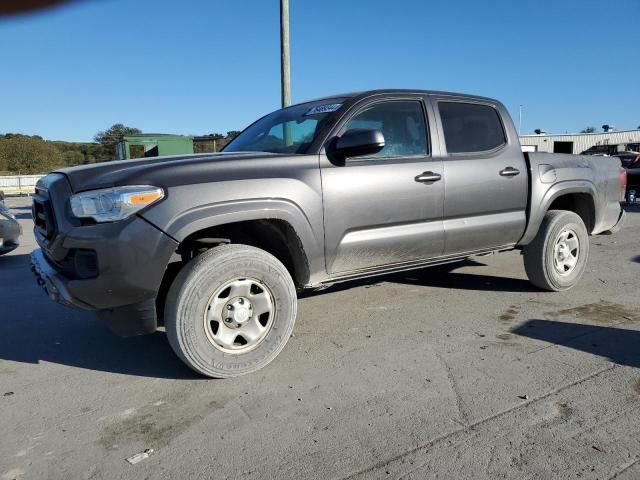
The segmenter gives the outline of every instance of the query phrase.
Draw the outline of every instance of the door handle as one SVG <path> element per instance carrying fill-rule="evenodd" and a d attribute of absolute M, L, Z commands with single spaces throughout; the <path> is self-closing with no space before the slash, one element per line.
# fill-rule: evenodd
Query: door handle
<path fill-rule="evenodd" d="M 435 173 L 431 171 L 427 171 L 415 177 L 415 181 L 421 183 L 431 183 L 433 182 L 438 181 L 443 177 L 439 174 Z"/>
<path fill-rule="evenodd" d="M 517 169 L 509 166 L 499 172 L 500 175 L 503 176 L 507 177 L 511 177 L 519 175 L 520 171 L 520 170 Z"/>

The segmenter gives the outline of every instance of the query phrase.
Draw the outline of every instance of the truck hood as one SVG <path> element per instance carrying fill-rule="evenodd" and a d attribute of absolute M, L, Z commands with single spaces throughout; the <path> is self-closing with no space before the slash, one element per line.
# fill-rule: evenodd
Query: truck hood
<path fill-rule="evenodd" d="M 253 170 L 256 166 L 255 162 L 271 158 L 285 157 L 288 155 L 259 152 L 240 152 L 226 153 L 217 153 L 195 154 L 147 158 L 132 160 L 110 161 L 94 164 L 61 169 L 54 172 L 65 175 L 69 181 L 74 192 L 125 185 L 151 185 L 165 187 L 194 183 L 201 183 L 214 180 L 222 174 L 229 175 L 237 175 L 242 171 Z"/>

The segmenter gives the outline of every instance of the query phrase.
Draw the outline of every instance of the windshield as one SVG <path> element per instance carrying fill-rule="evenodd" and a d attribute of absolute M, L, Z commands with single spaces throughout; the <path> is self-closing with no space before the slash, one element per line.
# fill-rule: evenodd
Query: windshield
<path fill-rule="evenodd" d="M 305 154 L 323 125 L 330 122 L 335 113 L 342 105 L 344 98 L 334 98 L 326 100 L 299 104 L 276 111 L 262 118 L 246 129 L 226 146 L 223 152 L 254 151 L 278 153 Z"/>

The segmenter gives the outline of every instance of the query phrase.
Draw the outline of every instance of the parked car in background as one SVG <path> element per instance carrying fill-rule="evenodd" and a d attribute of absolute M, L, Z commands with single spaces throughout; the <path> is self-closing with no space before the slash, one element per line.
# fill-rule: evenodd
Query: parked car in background
<path fill-rule="evenodd" d="M 630 151 L 626 151 L 624 152 L 616 153 L 614 156 L 620 159 L 623 167 L 628 168 L 632 164 L 636 164 L 640 156 L 640 152 Z"/>
<path fill-rule="evenodd" d="M 620 158 L 622 166 L 626 168 L 627 176 L 627 180 L 626 199 L 627 203 L 635 203 L 638 191 L 640 190 L 640 153 L 636 152 L 622 152 L 621 154 L 617 154 L 616 157 Z"/>
<path fill-rule="evenodd" d="M 4 202 L 0 201 L 0 255 L 7 253 L 17 248 L 19 244 L 18 241 L 19 237 L 22 233 L 22 228 L 14 215 L 10 211 Z"/>

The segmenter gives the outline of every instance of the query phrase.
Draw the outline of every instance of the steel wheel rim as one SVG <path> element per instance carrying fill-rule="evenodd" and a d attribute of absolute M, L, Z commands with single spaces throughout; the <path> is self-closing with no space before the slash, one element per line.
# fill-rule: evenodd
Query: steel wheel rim
<path fill-rule="evenodd" d="M 556 239 L 554 247 L 554 254 L 553 259 L 554 267 L 557 273 L 563 276 L 571 274 L 577 265 L 580 252 L 580 246 L 577 234 L 573 229 L 565 228 L 560 233 Z"/>
<path fill-rule="evenodd" d="M 275 315 L 275 304 L 272 292 L 262 281 L 252 278 L 245 277 L 231 280 L 223 284 L 209 299 L 205 308 L 204 317 L 204 328 L 209 342 L 216 348 L 226 353 L 237 354 L 246 353 L 257 347 L 271 329 Z"/>

